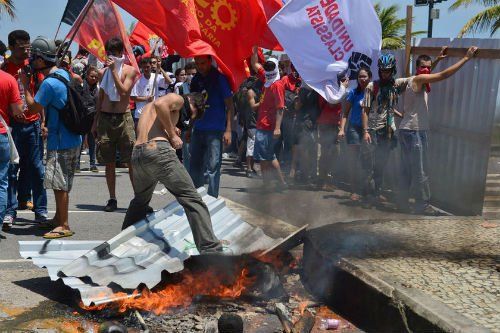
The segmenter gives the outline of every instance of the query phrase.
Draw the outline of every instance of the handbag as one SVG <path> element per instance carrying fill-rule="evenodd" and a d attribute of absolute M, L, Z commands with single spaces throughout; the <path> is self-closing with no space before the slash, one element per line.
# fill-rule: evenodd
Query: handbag
<path fill-rule="evenodd" d="M 19 155 L 13 139 L 11 134 L 11 130 L 10 129 L 6 123 L 3 117 L 0 115 L 0 120 L 3 126 L 6 128 L 9 142 L 10 150 L 10 163 L 13 164 L 19 164 Z"/>

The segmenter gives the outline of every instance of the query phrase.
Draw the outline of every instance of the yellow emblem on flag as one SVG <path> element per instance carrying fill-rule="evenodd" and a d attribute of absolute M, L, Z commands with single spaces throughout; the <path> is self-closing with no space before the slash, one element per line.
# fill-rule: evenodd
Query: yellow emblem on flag
<path fill-rule="evenodd" d="M 237 14 L 231 5 L 227 0 L 216 0 L 213 5 L 211 9 L 212 14 L 211 17 L 215 22 L 217 26 L 224 30 L 229 30 L 233 29 L 236 25 L 237 21 Z M 220 10 L 224 8 L 229 15 L 229 20 L 223 21 L 220 15 Z"/>

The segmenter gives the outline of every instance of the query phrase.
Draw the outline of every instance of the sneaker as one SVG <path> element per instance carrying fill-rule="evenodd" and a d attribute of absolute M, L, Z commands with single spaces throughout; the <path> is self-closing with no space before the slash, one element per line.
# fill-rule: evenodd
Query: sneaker
<path fill-rule="evenodd" d="M 248 170 L 246 170 L 246 177 L 249 178 L 253 178 L 254 174 L 252 171 Z"/>
<path fill-rule="evenodd" d="M 104 211 L 107 212 L 112 212 L 116 210 L 117 208 L 117 200 L 115 199 L 109 199 L 106 206 L 105 205 Z"/>
<path fill-rule="evenodd" d="M 81 155 L 88 155 L 88 154 L 87 150 L 82 150 L 81 153 Z"/>
<path fill-rule="evenodd" d="M 92 165 L 91 167 L 90 165 L 90 171 L 93 172 L 99 172 L 99 170 L 96 165 Z"/>
<path fill-rule="evenodd" d="M 287 183 L 278 183 L 275 188 L 276 193 L 277 192 L 281 192 L 285 191 L 289 189 L 289 187 Z"/>
<path fill-rule="evenodd" d="M 31 201 L 27 201 L 25 202 L 19 202 L 17 210 L 32 210 L 34 207 L 33 203 Z"/>
<path fill-rule="evenodd" d="M 13 216 L 7 215 L 3 218 L 3 222 L 2 229 L 4 231 L 10 230 L 12 226 L 13 225 L 15 220 Z"/>
<path fill-rule="evenodd" d="M 42 223 L 46 223 L 48 221 L 48 217 L 47 214 L 35 214 L 35 222 Z"/>

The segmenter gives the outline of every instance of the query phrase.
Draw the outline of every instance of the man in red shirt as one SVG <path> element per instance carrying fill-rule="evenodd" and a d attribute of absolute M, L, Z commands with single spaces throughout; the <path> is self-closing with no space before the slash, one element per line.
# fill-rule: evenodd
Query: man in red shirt
<path fill-rule="evenodd" d="M 12 135 L 21 159 L 19 165 L 11 165 L 9 172 L 9 181 L 8 204 L 3 224 L 14 224 L 17 209 L 34 209 L 36 222 L 44 222 L 47 218 L 47 196 L 43 184 L 45 170 L 42 162 L 43 154 L 42 128 L 44 127 L 40 114 L 28 114 L 28 110 L 25 100 L 24 88 L 18 78 L 20 69 L 31 74 L 30 90 L 34 95 L 35 85 L 35 78 L 39 78 L 36 73 L 32 73 L 29 66 L 30 46 L 30 36 L 25 30 L 14 30 L 8 36 L 8 42 L 11 55 L 2 66 L 3 70 L 10 74 L 17 80 L 24 112 L 11 118 Z M 27 203 L 31 200 L 31 191 L 33 191 L 34 206 Z"/>
<path fill-rule="evenodd" d="M 264 88 L 260 102 L 253 105 L 258 111 L 255 140 L 254 159 L 260 162 L 264 185 L 269 187 L 275 177 L 278 181 L 276 188 L 279 191 L 286 189 L 287 185 L 282 174 L 279 162 L 276 158 L 274 151 L 276 141 L 281 135 L 281 124 L 285 107 L 285 103 L 284 99 L 285 91 L 283 84 L 280 80 L 278 60 L 272 57 L 264 63 L 265 79 Z M 252 65 L 256 72 L 262 72 L 262 66 L 252 58 Z"/>
<path fill-rule="evenodd" d="M 10 75 L 0 69 L 0 152 L 0 224 L 3 230 L 10 228 L 10 225 L 2 225 L 3 220 L 5 215 L 7 206 L 8 176 L 10 161 L 10 148 L 7 129 L 3 124 L 4 123 L 9 124 L 9 114 L 16 116 L 23 113 L 22 102 L 16 80 Z"/>

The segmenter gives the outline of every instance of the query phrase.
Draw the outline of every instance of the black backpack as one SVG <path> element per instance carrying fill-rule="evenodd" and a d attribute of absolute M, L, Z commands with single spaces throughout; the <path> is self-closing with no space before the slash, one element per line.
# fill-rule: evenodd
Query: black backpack
<path fill-rule="evenodd" d="M 74 82 L 70 82 L 64 77 L 57 73 L 52 73 L 46 78 L 55 78 L 64 84 L 67 89 L 67 101 L 65 106 L 61 109 L 57 109 L 59 113 L 60 118 L 67 129 L 76 134 L 83 135 L 88 133 L 91 129 L 96 111 L 95 107 L 88 103 L 85 103 L 85 100 Z"/>

